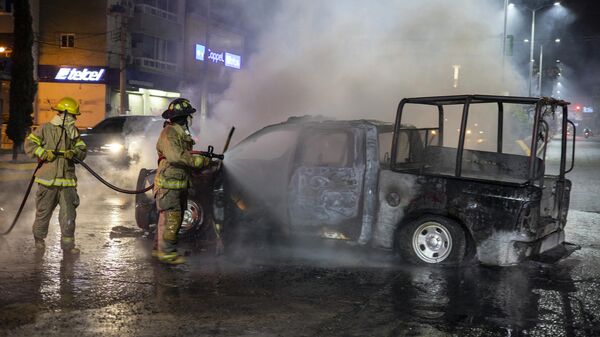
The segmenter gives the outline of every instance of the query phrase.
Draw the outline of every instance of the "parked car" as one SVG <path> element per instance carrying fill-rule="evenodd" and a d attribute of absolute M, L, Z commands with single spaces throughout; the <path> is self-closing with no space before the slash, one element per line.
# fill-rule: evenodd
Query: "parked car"
<path fill-rule="evenodd" d="M 564 236 L 571 184 L 564 176 L 572 169 L 573 161 L 567 166 L 566 149 L 562 147 L 562 164 L 557 176 L 545 174 L 545 149 L 549 140 L 547 118 L 558 108 L 563 109 L 562 130 L 567 130 L 567 103 L 559 100 L 515 97 L 471 95 L 406 99 L 401 102 L 395 124 L 370 120 L 340 121 L 309 117 L 291 118 L 286 122 L 265 127 L 242 141 L 225 154 L 225 170 L 195 173 L 182 232 L 206 232 L 207 224 L 223 224 L 226 239 L 267 232 L 287 237 L 301 236 L 346 241 L 356 245 L 397 252 L 404 259 L 420 264 L 457 264 L 474 259 L 487 265 L 510 265 L 547 254 L 564 257 L 578 247 L 564 242 Z M 528 155 L 507 153 L 503 150 L 503 109 L 512 104 L 535 106 L 533 129 L 538 133 Z M 477 105 L 490 107 L 497 118 L 497 133 L 482 144 L 489 148 L 481 150 L 466 145 L 467 123 L 455 134 L 452 128 L 445 127 L 447 112 L 457 107 L 459 121 L 467 121 L 469 108 Z M 136 218 L 141 228 L 150 228 L 157 222 L 153 200 L 141 195 L 137 201 Z M 436 121 L 427 127 L 404 123 L 409 115 L 421 120 L 431 115 Z M 153 171 L 141 171 L 138 189 L 151 182 Z M 417 105 L 419 109 L 406 111 L 406 105 Z M 482 118 L 491 121 L 489 111 Z M 431 109 L 432 114 L 426 114 L 423 109 Z"/>
<path fill-rule="evenodd" d="M 140 115 L 126 115 L 106 118 L 95 126 L 82 132 L 81 137 L 86 143 L 88 147 L 88 155 L 93 156 L 103 156 L 112 163 L 117 164 L 128 164 L 132 161 L 136 161 L 139 157 L 138 153 L 145 144 L 150 140 L 155 143 L 162 129 L 164 120 L 158 116 Z"/>

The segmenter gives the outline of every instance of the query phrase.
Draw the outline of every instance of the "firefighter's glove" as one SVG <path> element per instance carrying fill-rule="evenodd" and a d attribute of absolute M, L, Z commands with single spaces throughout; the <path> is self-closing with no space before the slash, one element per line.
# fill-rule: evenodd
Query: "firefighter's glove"
<path fill-rule="evenodd" d="M 66 151 L 65 151 L 63 156 L 64 156 L 65 159 L 70 160 L 74 157 L 75 153 L 73 150 L 68 150 Z"/>
<path fill-rule="evenodd" d="M 207 165 L 207 158 L 201 155 L 193 155 L 193 164 L 195 168 L 201 168 Z"/>
<path fill-rule="evenodd" d="M 46 149 L 40 158 L 42 160 L 47 162 L 51 162 L 55 160 L 56 159 L 56 155 L 51 151 L 47 150 Z"/>

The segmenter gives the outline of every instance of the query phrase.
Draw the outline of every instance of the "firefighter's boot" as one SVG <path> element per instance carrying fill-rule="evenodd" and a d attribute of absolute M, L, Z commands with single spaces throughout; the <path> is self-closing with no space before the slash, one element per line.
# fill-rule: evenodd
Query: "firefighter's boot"
<path fill-rule="evenodd" d="M 176 251 L 168 253 L 158 252 L 158 258 L 160 262 L 173 265 L 182 264 L 186 262 L 186 260 L 184 256 L 180 255 L 178 255 Z"/>
<path fill-rule="evenodd" d="M 61 247 L 63 251 L 63 255 L 74 256 L 76 256 L 80 254 L 80 252 L 79 248 L 75 247 L 74 238 L 72 237 L 63 237 L 61 240 Z"/>
<path fill-rule="evenodd" d="M 182 256 L 177 254 L 176 249 L 178 234 L 182 221 L 182 215 L 180 211 L 169 211 L 160 211 L 159 220 L 159 229 L 158 233 L 159 237 L 159 247 L 158 258 L 160 262 L 171 264 L 180 264 L 185 262 L 185 258 Z"/>
<path fill-rule="evenodd" d="M 65 250 L 63 250 L 63 256 L 67 255 L 70 256 L 79 256 L 80 254 L 81 253 L 79 248 L 75 247 Z"/>

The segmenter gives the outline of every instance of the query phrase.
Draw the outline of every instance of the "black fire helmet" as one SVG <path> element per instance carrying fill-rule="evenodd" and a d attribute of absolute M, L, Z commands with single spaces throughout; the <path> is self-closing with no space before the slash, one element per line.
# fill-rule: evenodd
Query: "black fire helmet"
<path fill-rule="evenodd" d="M 178 117 L 182 117 L 190 115 L 196 112 L 196 109 L 192 107 L 192 106 L 188 99 L 182 98 L 177 98 L 170 103 L 167 110 L 162 113 L 162 118 L 167 119 L 172 121 L 174 119 Z"/>

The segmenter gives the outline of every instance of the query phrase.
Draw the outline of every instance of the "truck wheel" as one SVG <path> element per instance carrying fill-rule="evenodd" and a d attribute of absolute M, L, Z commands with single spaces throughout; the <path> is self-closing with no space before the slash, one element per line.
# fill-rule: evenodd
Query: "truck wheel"
<path fill-rule="evenodd" d="M 397 246 L 403 258 L 413 263 L 420 264 L 459 264 L 464 260 L 466 253 L 466 236 L 462 227 L 456 222 L 450 219 L 439 216 L 425 216 L 404 225 L 400 230 L 397 240 Z"/>
<path fill-rule="evenodd" d="M 145 194 L 135 194 L 135 214 L 136 224 L 141 228 L 148 231 L 152 222 L 156 220 L 156 210 L 153 198 L 150 191 Z M 142 168 L 139 173 L 136 188 L 138 190 L 142 189 L 152 184 L 152 180 L 154 175 L 154 170 L 148 170 Z"/>
<path fill-rule="evenodd" d="M 179 235 L 183 237 L 189 236 L 193 233 L 199 233 L 201 229 L 203 233 L 207 227 L 202 225 L 204 225 L 204 211 L 200 203 L 197 203 L 193 200 L 188 199 L 187 203 L 187 207 L 184 211 L 182 221 L 182 225 L 179 231 Z"/>

